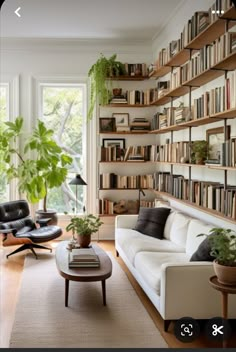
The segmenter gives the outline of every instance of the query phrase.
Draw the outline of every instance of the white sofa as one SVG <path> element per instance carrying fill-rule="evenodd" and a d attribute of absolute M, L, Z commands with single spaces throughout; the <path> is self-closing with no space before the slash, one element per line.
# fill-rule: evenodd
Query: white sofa
<path fill-rule="evenodd" d="M 140 233 L 134 230 L 138 215 L 120 215 L 116 216 L 115 227 L 115 245 L 117 253 L 123 260 L 128 268 L 152 302 L 164 320 L 164 330 L 167 331 L 170 322 L 187 316 L 196 319 L 208 319 L 222 315 L 221 298 L 221 293 L 212 288 L 209 282 L 209 278 L 214 275 L 213 266 L 211 262 L 190 262 L 190 258 L 204 239 L 204 237 L 196 237 L 200 233 L 207 233 L 214 225 L 207 224 L 198 219 L 192 218 L 179 211 L 172 209 L 167 219 L 164 230 L 164 239 L 160 240 Z M 228 312 L 228 318 L 236 318 L 236 295 L 229 295 Z"/>

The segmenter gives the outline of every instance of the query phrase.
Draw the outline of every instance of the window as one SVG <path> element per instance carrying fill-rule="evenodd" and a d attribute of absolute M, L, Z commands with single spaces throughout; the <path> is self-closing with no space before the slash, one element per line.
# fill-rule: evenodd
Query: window
<path fill-rule="evenodd" d="M 72 208 L 77 208 L 77 213 L 82 213 L 85 205 L 85 187 L 78 185 L 78 198 L 77 207 L 75 207 L 76 193 L 75 186 L 69 185 L 70 180 L 75 177 L 77 173 L 81 174 L 85 177 L 85 173 L 86 167 L 85 163 L 86 147 L 86 84 L 46 84 L 44 83 L 40 85 L 40 119 L 45 123 L 47 127 L 53 129 L 55 141 L 61 146 L 63 150 L 73 158 L 73 164 L 69 171 L 67 180 L 59 189 L 55 188 L 49 190 L 47 203 L 49 208 L 53 208 L 59 213 L 64 213 L 64 211 L 72 212 Z"/>
<path fill-rule="evenodd" d="M 1 84 L 0 87 L 0 128 L 4 128 L 3 127 L 1 123 L 7 121 L 9 121 L 9 85 L 7 84 Z M 2 174 L 1 172 L 0 183 L 0 203 L 3 202 L 10 200 L 9 191 L 9 185 L 8 185 L 6 177 L 4 177 L 4 173 Z M 1 150 L 0 152 L 0 170 L 4 170 L 4 163 L 1 156 Z"/>

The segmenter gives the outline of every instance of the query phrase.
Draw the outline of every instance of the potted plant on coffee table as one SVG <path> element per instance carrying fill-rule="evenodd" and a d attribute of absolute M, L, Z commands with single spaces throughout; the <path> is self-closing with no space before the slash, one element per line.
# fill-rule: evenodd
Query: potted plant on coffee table
<path fill-rule="evenodd" d="M 209 233 L 208 238 L 211 250 L 210 254 L 215 258 L 213 262 L 214 270 L 219 282 L 223 284 L 230 285 L 236 285 L 236 234 L 233 230 L 229 229 L 219 228 L 212 228 Z M 204 235 L 203 233 L 198 236 Z"/>
<path fill-rule="evenodd" d="M 18 179 L 18 184 L 19 192 L 26 195 L 27 200 L 31 203 L 36 203 L 43 198 L 43 209 L 38 211 L 38 217 L 44 217 L 51 218 L 50 225 L 57 222 L 56 210 L 47 208 L 47 195 L 48 189 L 55 187 L 59 187 L 66 179 L 68 171 L 67 167 L 72 163 L 72 158 L 67 154 L 63 153 L 62 148 L 53 140 L 53 130 L 47 129 L 42 121 L 38 120 L 37 125 L 29 138 L 23 139 L 24 143 L 19 149 L 19 138 L 22 133 L 23 121 L 23 117 L 17 117 L 15 122 L 5 122 L 5 128 L 0 130 L 0 151 L 3 156 L 6 167 L 6 174 L 9 181 L 13 179 Z"/>
<path fill-rule="evenodd" d="M 72 216 L 70 222 L 66 227 L 66 231 L 71 231 L 72 229 L 73 237 L 74 237 L 75 233 L 77 236 L 77 241 L 80 246 L 80 247 L 84 248 L 88 247 L 91 241 L 91 234 L 97 232 L 99 228 L 103 223 L 100 219 L 100 218 L 95 216 L 92 214 L 87 214 L 89 215 L 85 215 L 81 216 L 77 215 Z"/>

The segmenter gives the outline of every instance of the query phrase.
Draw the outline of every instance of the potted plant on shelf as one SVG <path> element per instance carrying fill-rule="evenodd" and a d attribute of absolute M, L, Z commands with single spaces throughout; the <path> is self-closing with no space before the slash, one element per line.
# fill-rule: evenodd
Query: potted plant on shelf
<path fill-rule="evenodd" d="M 214 270 L 219 282 L 223 284 L 230 285 L 236 285 L 236 234 L 233 230 L 229 229 L 219 228 L 212 228 L 209 233 L 208 238 L 211 250 L 210 252 L 211 256 L 215 258 L 213 262 Z M 206 234 L 201 234 L 197 236 L 200 236 L 204 235 Z"/>
<path fill-rule="evenodd" d="M 195 140 L 197 141 L 193 141 L 191 145 L 191 159 L 192 163 L 194 163 L 202 165 L 207 158 L 208 153 L 209 149 L 208 146 L 208 142 L 205 140 Z"/>
<path fill-rule="evenodd" d="M 88 119 L 92 119 L 94 109 L 97 101 L 101 105 L 105 105 L 109 103 L 111 96 L 112 81 L 107 79 L 107 78 L 126 74 L 125 65 L 119 61 L 116 60 L 117 55 L 115 54 L 108 58 L 101 54 L 100 58 L 92 65 L 87 75 L 90 77 L 90 93 L 89 104 Z"/>
<path fill-rule="evenodd" d="M 74 240 L 75 238 L 75 233 L 77 236 L 77 241 L 80 246 L 80 247 L 84 248 L 88 247 L 91 241 L 91 234 L 97 232 L 99 228 L 103 223 L 100 219 L 100 218 L 93 215 L 94 214 L 90 214 L 88 215 L 80 216 L 76 215 L 72 216 L 71 219 L 70 223 L 66 226 L 66 231 L 68 231 L 72 230 Z"/>
<path fill-rule="evenodd" d="M 36 127 L 33 131 L 31 137 L 25 140 L 25 144 L 22 147 L 22 151 L 18 148 L 19 142 L 19 138 L 22 132 L 23 122 L 23 117 L 17 117 L 15 122 L 5 122 L 5 128 L 0 131 L 0 151 L 3 156 L 6 167 L 6 174 L 9 181 L 18 177 L 18 181 L 19 192 L 25 194 L 28 201 L 32 203 L 36 203 L 43 198 L 43 209 L 38 211 L 39 217 L 43 217 L 52 218 L 51 224 L 57 222 L 56 210 L 47 209 L 47 194 L 49 188 L 58 187 L 66 180 L 67 172 L 67 166 L 72 163 L 72 158 L 68 155 L 63 153 L 62 148 L 52 139 L 53 131 L 46 128 L 43 122 L 39 120 Z"/>

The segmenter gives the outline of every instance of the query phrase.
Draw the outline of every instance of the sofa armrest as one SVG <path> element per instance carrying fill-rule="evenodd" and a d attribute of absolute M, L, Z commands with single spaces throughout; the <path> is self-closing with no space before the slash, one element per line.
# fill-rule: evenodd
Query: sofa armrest
<path fill-rule="evenodd" d="M 138 215 L 139 214 L 129 214 L 127 215 L 120 215 L 116 216 L 115 221 L 115 228 L 131 228 L 131 229 L 135 227 L 137 221 Z"/>
<path fill-rule="evenodd" d="M 216 315 L 217 310 L 219 313 L 220 303 L 220 295 L 211 286 L 209 282 L 209 278 L 214 275 L 214 270 L 211 262 L 188 262 L 186 263 L 167 263 L 162 265 L 161 272 L 161 286 L 160 309 L 160 313 L 164 319 L 178 319 L 184 316 L 189 316 L 197 319 L 207 315 L 209 318 Z"/>

